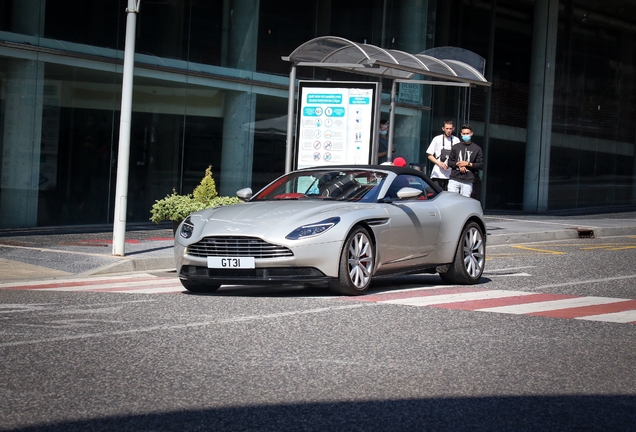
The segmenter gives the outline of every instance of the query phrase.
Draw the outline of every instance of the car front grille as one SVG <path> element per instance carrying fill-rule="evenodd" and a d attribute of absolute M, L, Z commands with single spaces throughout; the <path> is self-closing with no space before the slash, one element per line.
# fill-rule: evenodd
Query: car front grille
<path fill-rule="evenodd" d="M 224 236 L 222 237 L 206 237 L 194 244 L 188 246 L 187 251 L 188 255 L 199 257 L 243 257 L 266 258 L 293 257 L 293 253 L 289 248 L 269 243 L 258 238 L 250 237 Z"/>

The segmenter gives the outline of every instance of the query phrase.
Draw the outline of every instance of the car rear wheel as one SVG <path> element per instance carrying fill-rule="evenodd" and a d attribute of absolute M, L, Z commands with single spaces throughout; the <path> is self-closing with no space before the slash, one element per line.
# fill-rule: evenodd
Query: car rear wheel
<path fill-rule="evenodd" d="M 440 276 L 445 283 L 458 284 L 473 284 L 477 283 L 483 273 L 485 262 L 485 251 L 484 234 L 480 226 L 475 222 L 471 222 L 467 224 L 462 232 L 453 263 L 449 267 L 448 271 L 444 273 L 440 273 Z"/>
<path fill-rule="evenodd" d="M 209 284 L 198 282 L 193 281 L 186 279 L 180 279 L 181 284 L 190 292 L 199 293 L 211 293 L 216 291 L 220 288 L 220 284 Z"/>
<path fill-rule="evenodd" d="M 329 284 L 330 290 L 337 294 L 346 295 L 360 295 L 365 293 L 370 285 L 374 267 L 374 245 L 367 230 L 359 226 L 350 233 L 345 242 L 340 256 L 339 273 L 339 277 Z"/>

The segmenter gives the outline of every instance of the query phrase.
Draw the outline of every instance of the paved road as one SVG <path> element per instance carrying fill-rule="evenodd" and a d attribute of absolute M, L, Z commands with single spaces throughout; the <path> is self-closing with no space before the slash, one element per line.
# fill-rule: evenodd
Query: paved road
<path fill-rule="evenodd" d="M 144 271 L 172 268 L 174 264 L 172 230 L 163 225 L 152 225 L 131 226 L 126 235 L 125 256 L 112 256 L 112 227 L 85 227 L 84 231 L 77 227 L 48 229 L 0 230 L 0 282 L 25 280 L 62 278 L 77 275 L 82 276 Z M 487 231 L 488 246 L 566 239 L 576 239 L 583 236 L 603 237 L 621 235 L 636 235 L 636 211 L 615 213 L 572 216 L 538 215 L 485 215 Z"/>
<path fill-rule="evenodd" d="M 550 311 L 571 311 L 566 317 L 549 316 L 546 310 L 522 313 L 483 312 L 474 305 L 494 298 L 462 298 L 461 287 L 441 287 L 438 276 L 428 275 L 384 279 L 375 283 L 372 295 L 354 298 L 334 297 L 325 289 L 289 286 L 273 290 L 260 287 L 224 287 L 215 295 L 131 293 L 98 290 L 95 278 L 76 278 L 77 285 L 58 290 L 0 288 L 0 354 L 4 362 L 0 375 L 0 427 L 9 430 L 486 430 L 632 430 L 636 420 L 636 384 L 634 346 L 636 327 L 629 322 L 577 320 L 592 308 L 636 299 L 636 236 L 625 236 L 490 247 L 485 279 L 470 293 L 509 292 L 507 299 L 547 294 L 565 297 L 544 302 L 595 298 L 594 305 L 571 304 Z M 176 281 L 173 272 L 149 273 L 146 289 L 171 286 Z M 456 289 L 442 304 L 439 289 Z"/>

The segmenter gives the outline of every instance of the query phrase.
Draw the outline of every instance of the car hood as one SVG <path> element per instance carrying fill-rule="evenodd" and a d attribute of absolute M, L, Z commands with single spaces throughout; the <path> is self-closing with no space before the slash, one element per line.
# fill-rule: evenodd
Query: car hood
<path fill-rule="evenodd" d="M 195 226 L 194 238 L 212 235 L 250 235 L 273 238 L 283 238 L 293 230 L 305 224 L 318 222 L 330 217 L 341 216 L 347 213 L 378 208 L 380 204 L 368 203 L 353 203 L 310 201 L 268 201 L 264 202 L 252 202 L 208 209 L 192 214 L 191 219 Z"/>

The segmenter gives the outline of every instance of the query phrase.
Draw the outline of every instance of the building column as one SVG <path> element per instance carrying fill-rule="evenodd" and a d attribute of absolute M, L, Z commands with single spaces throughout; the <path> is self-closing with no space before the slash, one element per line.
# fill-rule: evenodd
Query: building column
<path fill-rule="evenodd" d="M 219 196 L 234 196 L 239 189 L 251 186 L 253 159 L 254 136 L 253 129 L 250 125 L 254 120 L 255 116 L 256 95 L 252 93 L 230 91 L 226 91 L 224 101 L 223 147 L 221 160 Z"/>
<path fill-rule="evenodd" d="M 549 174 L 552 118 L 554 89 L 557 29 L 559 0 L 536 0 L 535 4 L 534 15 L 529 94 L 528 119 L 524 181 L 524 188 L 523 211 L 545 213 L 548 209 Z"/>
<path fill-rule="evenodd" d="M 636 119 L 630 118 L 629 114 L 623 114 L 630 112 L 632 102 L 630 96 L 636 86 L 636 79 L 633 73 L 621 70 L 619 88 L 621 89 L 619 103 L 619 115 L 627 121 L 635 122 Z M 621 44 L 622 48 L 621 58 L 623 64 L 631 65 L 634 61 L 634 49 L 636 45 L 634 33 L 623 32 Z M 632 139 L 632 157 L 631 196 L 628 203 L 632 205 L 636 204 L 636 135 Z M 616 172 L 617 179 L 622 173 Z"/>
<path fill-rule="evenodd" d="M 429 0 L 408 0 L 401 5 L 398 20 L 400 24 L 397 29 L 396 42 L 392 44 L 393 34 L 386 33 L 387 44 L 386 48 L 395 48 L 413 54 L 421 52 L 427 49 L 427 32 Z M 420 157 L 420 137 L 422 130 L 423 112 L 419 111 L 416 115 L 408 116 L 395 116 L 394 135 L 393 143 L 396 148 L 396 153 L 392 157 L 402 156 L 410 163 L 416 163 L 426 161 L 426 157 Z M 417 103 L 422 104 L 422 97 L 430 98 L 431 89 L 427 86 L 418 84 L 415 88 L 419 99 Z M 406 85 L 400 83 L 399 89 L 404 92 Z M 429 117 L 430 112 L 424 114 Z"/>
<path fill-rule="evenodd" d="M 226 91 L 224 99 L 224 114 L 222 159 L 220 169 L 219 192 L 221 196 L 234 196 L 237 190 L 251 185 L 253 157 L 254 135 L 250 124 L 255 121 L 256 94 L 250 92 Z M 227 43 L 223 45 L 227 52 L 222 53 L 222 57 L 228 61 L 225 66 L 245 71 L 255 71 L 256 65 L 259 0 L 236 0 L 223 3 L 232 9 L 223 12 L 228 15 Z"/>
<path fill-rule="evenodd" d="M 43 100 L 44 63 L 37 61 L 34 56 L 32 59 L 8 58 L 5 85 L 5 103 L 4 126 L 2 140 L 2 162 L 0 184 L 0 228 L 31 227 L 37 225 L 39 188 L 41 136 Z M 13 0 L 11 23 L 11 31 L 28 35 L 39 35 L 42 24 L 44 5 L 44 1 L 36 0 Z"/>

